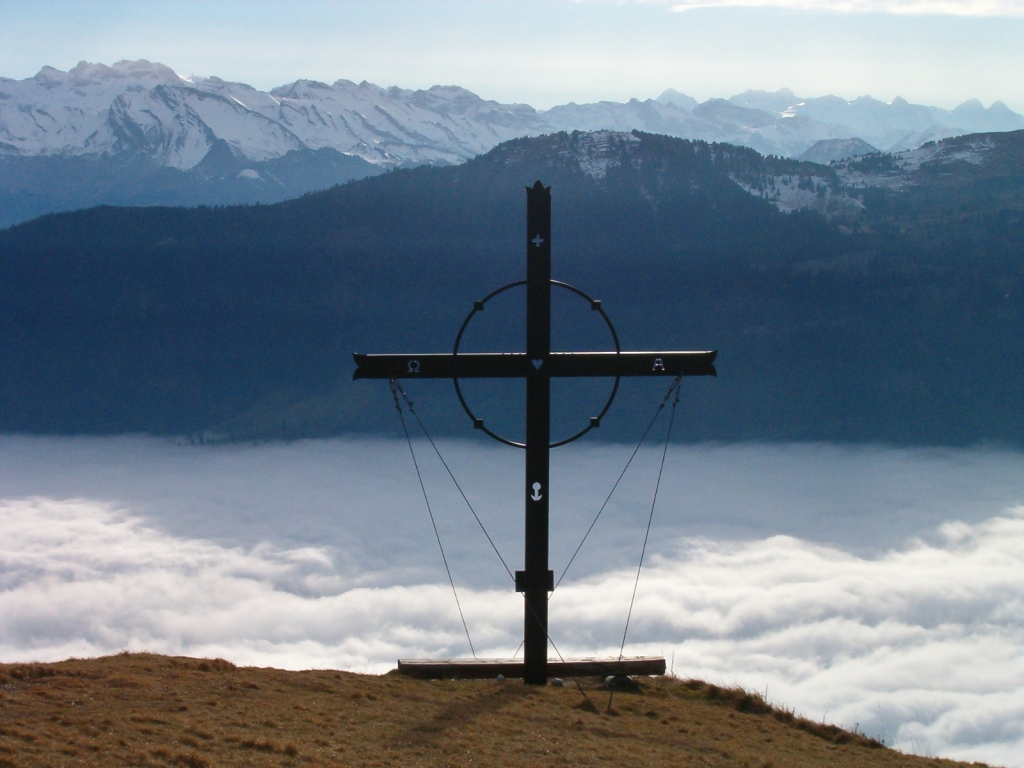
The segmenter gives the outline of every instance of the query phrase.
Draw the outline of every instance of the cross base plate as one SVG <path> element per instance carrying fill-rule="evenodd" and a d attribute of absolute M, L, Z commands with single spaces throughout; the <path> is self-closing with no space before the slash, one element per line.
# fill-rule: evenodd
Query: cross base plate
<path fill-rule="evenodd" d="M 512 679 L 522 679 L 524 675 L 524 661 L 520 659 L 449 659 L 443 660 L 401 659 L 397 661 L 399 674 L 420 679 L 492 679 L 500 675 Z M 666 663 L 664 657 L 627 657 L 622 659 L 603 659 L 587 658 L 562 660 L 548 660 L 547 665 L 547 677 L 605 677 L 611 675 L 665 675 Z"/>

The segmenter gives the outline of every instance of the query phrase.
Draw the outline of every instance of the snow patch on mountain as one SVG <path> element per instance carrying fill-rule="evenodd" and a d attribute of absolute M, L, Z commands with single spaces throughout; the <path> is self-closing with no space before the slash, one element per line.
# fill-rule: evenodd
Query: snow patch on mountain
<path fill-rule="evenodd" d="M 733 181 L 750 194 L 767 200 L 782 212 L 813 210 L 828 216 L 855 214 L 864 208 L 860 190 L 879 189 L 896 192 L 921 184 L 922 174 L 937 170 L 944 166 L 966 163 L 979 168 L 994 161 L 998 147 L 991 134 L 965 140 L 953 138 L 927 144 L 916 149 L 895 153 L 872 152 L 830 162 L 830 170 L 835 174 L 796 173 L 766 174 L 759 178 L 732 176 Z"/>
<path fill-rule="evenodd" d="M 989 138 L 985 137 L 960 145 L 953 145 L 945 143 L 939 143 L 931 144 L 900 153 L 896 161 L 902 171 L 918 171 L 924 163 L 937 162 L 950 163 L 960 161 L 979 166 L 985 164 L 989 152 L 995 148 L 994 142 Z"/>
<path fill-rule="evenodd" d="M 735 175 L 729 176 L 735 183 L 751 195 L 767 200 L 782 212 L 789 213 L 800 210 L 812 210 L 827 216 L 852 214 L 864 209 L 863 202 L 836 185 L 833 179 L 825 175 L 792 174 L 769 174 L 755 181 Z"/>
<path fill-rule="evenodd" d="M 603 179 L 610 168 L 619 164 L 624 153 L 628 152 L 628 144 L 640 144 L 640 139 L 631 133 L 608 131 L 598 131 L 589 133 L 581 133 L 574 137 L 573 148 L 562 151 L 563 155 L 571 155 L 584 173 L 595 179 Z"/>
<path fill-rule="evenodd" d="M 929 143 L 916 149 L 891 154 L 881 153 L 859 157 L 833 163 L 832 167 L 843 185 L 852 189 L 878 188 L 896 191 L 917 184 L 916 174 L 925 167 L 964 163 L 980 167 L 990 162 L 997 147 L 991 136 L 980 136 L 969 141 L 953 139 Z"/>
<path fill-rule="evenodd" d="M 894 193 L 934 183 L 937 178 L 960 178 L 1004 172 L 1006 162 L 1015 163 L 1023 137 L 1019 134 L 997 132 L 932 142 L 912 150 L 894 153 L 875 152 L 830 162 L 828 174 L 817 175 L 813 173 L 765 174 L 762 178 L 734 177 L 734 181 L 749 193 L 771 201 L 780 211 L 813 210 L 828 216 L 855 214 L 864 207 L 862 190 L 873 189 Z"/>

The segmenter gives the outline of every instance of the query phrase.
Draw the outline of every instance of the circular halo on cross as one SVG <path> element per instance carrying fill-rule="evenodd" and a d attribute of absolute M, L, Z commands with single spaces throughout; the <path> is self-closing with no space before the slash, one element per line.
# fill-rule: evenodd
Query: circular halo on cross
<path fill-rule="evenodd" d="M 487 302 L 506 291 L 527 284 L 527 280 L 520 280 L 501 287 L 490 293 L 483 299 L 474 303 L 474 307 L 466 317 L 457 335 L 452 355 L 456 360 L 455 370 L 458 371 L 458 361 L 459 350 L 464 333 L 475 315 L 483 310 Z M 592 310 L 599 313 L 607 326 L 614 344 L 616 357 L 621 354 L 621 349 L 616 331 L 610 319 L 605 312 L 600 301 L 594 299 L 579 289 L 565 282 L 551 279 L 550 284 L 570 291 L 578 295 L 590 304 Z M 476 416 L 466 401 L 461 389 L 457 374 L 453 379 L 456 394 L 463 409 L 473 422 L 474 428 L 479 429 L 492 438 L 504 444 L 519 448 L 526 448 L 526 444 L 505 438 L 486 427 L 484 421 Z M 618 390 L 621 377 L 616 374 L 614 384 L 607 401 L 597 416 L 591 417 L 588 425 L 569 437 L 549 444 L 550 448 L 560 447 L 578 439 L 599 425 L 604 416 L 612 405 Z"/>

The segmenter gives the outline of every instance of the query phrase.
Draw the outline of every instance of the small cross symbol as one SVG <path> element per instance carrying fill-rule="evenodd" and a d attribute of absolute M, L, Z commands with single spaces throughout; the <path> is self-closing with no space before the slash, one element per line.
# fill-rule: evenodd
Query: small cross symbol
<path fill-rule="evenodd" d="M 543 239 L 538 233 L 531 241 L 535 245 L 538 249 L 544 241 L 544 237 Z"/>

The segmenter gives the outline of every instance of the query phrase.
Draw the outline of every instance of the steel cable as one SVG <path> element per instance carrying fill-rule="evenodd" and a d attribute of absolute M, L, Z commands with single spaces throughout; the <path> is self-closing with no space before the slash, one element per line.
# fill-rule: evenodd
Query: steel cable
<path fill-rule="evenodd" d="M 515 577 L 466 495 L 423 423 L 416 412 L 411 400 L 397 381 L 391 380 L 394 386 L 404 399 L 410 412 L 416 420 L 425 436 L 438 457 L 461 496 L 493 550 L 498 557 L 510 578 L 514 583 Z"/>
<path fill-rule="evenodd" d="M 475 660 L 476 656 L 475 651 L 450 569 L 437 527 L 423 479 L 418 464 L 398 397 L 398 387 L 392 378 L 390 385 L 400 419 L 427 509 L 448 577 L 472 654 Z"/>
<path fill-rule="evenodd" d="M 612 487 L 576 549 L 555 584 L 554 589 L 558 587 L 592 531 L 643 444 L 672 394 L 674 390 L 678 393 L 682 377 L 676 377 L 663 398 L 633 451 Z"/>
<path fill-rule="evenodd" d="M 677 388 L 671 411 L 660 464 L 643 543 L 623 635 L 620 647 L 619 660 L 623 659 L 623 654 L 639 581 L 656 505 L 672 430 L 677 406 L 679 402 L 681 389 Z M 607 711 L 611 710 L 614 693 L 614 686 L 610 686 L 610 693 Z"/>

